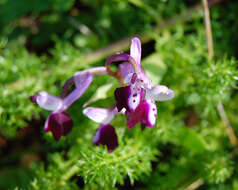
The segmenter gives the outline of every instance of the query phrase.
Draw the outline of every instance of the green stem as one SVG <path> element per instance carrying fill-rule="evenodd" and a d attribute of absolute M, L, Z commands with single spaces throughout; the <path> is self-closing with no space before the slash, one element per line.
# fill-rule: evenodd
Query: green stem
<path fill-rule="evenodd" d="M 73 165 L 71 168 L 67 169 L 67 172 L 61 177 L 62 181 L 67 181 L 69 179 L 77 173 L 78 173 L 80 169 L 77 165 Z"/>

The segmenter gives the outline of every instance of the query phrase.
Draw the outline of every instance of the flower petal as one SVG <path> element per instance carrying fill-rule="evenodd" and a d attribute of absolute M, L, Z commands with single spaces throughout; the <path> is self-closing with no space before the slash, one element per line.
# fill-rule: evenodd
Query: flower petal
<path fill-rule="evenodd" d="M 81 88 L 82 84 L 83 86 L 86 80 L 87 80 L 89 75 L 94 75 L 92 76 L 99 75 L 107 74 L 106 69 L 106 67 L 95 67 L 93 68 L 92 68 L 80 71 L 75 73 L 74 76 L 74 80 L 76 87 L 80 87 Z"/>
<path fill-rule="evenodd" d="M 127 125 L 129 129 L 132 128 L 139 123 L 143 124 L 142 125 L 142 129 L 144 129 L 146 125 L 147 126 L 151 128 L 153 127 L 156 121 L 157 112 L 156 105 L 152 102 L 146 101 L 142 101 L 144 102 L 141 102 L 139 106 L 138 106 L 134 112 L 126 112 L 127 124 Z"/>
<path fill-rule="evenodd" d="M 85 84 L 88 84 L 90 80 L 90 84 L 91 83 L 93 76 L 93 74 L 86 72 L 77 72 L 74 76 L 74 80 L 76 88 L 81 88 L 85 86 Z"/>
<path fill-rule="evenodd" d="M 150 95 L 152 99 L 159 101 L 164 101 L 172 99 L 174 96 L 174 91 L 163 85 L 157 85 L 153 87 L 152 88 L 152 89 L 148 91 L 147 90 L 149 97 Z"/>
<path fill-rule="evenodd" d="M 47 131 L 51 131 L 56 141 L 57 141 L 63 136 L 67 135 L 72 129 L 73 125 L 73 121 L 71 117 L 68 113 L 64 112 L 54 112 L 50 114 L 46 122 L 45 129 L 46 133 Z"/>
<path fill-rule="evenodd" d="M 73 103 L 83 95 L 83 94 L 88 88 L 92 81 L 93 77 L 93 75 L 89 73 L 84 74 L 86 75 L 75 75 L 74 78 L 76 86 L 76 87 L 68 96 L 64 98 L 64 106 L 63 110 L 65 110 Z"/>
<path fill-rule="evenodd" d="M 119 65 L 120 73 L 124 79 L 125 78 L 128 76 L 128 74 L 133 73 L 134 73 L 134 69 L 132 65 L 130 65 L 132 64 L 128 62 L 124 62 Z"/>
<path fill-rule="evenodd" d="M 74 82 L 76 87 L 81 84 L 84 83 L 84 82 L 88 76 L 88 74 L 92 74 L 93 76 L 98 75 L 102 75 L 107 74 L 106 67 L 96 67 L 92 68 L 76 72 L 73 77 L 69 78 L 64 84 L 64 85 L 62 89 L 62 96 L 60 97 L 65 98 L 67 96 L 68 92 L 68 89 Z"/>
<path fill-rule="evenodd" d="M 36 102 L 39 106 L 47 110 L 53 111 L 57 111 L 57 110 L 61 109 L 62 105 L 63 107 L 63 103 L 62 99 L 59 98 L 55 96 L 51 95 L 44 91 L 43 91 L 39 93 L 34 96 L 31 96 L 30 98 L 32 102 Z"/>
<path fill-rule="evenodd" d="M 152 83 L 151 79 L 147 76 L 145 72 L 138 72 L 136 73 L 130 73 L 126 76 L 124 80 L 124 84 L 136 85 L 138 87 L 145 89 L 151 89 Z"/>
<path fill-rule="evenodd" d="M 116 106 L 119 112 L 124 108 L 127 110 L 129 110 L 128 103 L 129 96 L 131 95 L 131 90 L 130 86 L 126 86 L 126 87 L 117 88 L 114 93 L 114 94 L 116 101 Z"/>
<path fill-rule="evenodd" d="M 119 112 L 124 108 L 128 111 L 134 111 L 140 103 L 141 100 L 143 95 L 143 90 L 140 88 L 134 85 L 130 85 L 132 86 L 129 86 L 118 88 L 115 90 L 114 96 L 115 94 L 116 104 L 117 108 Z"/>
<path fill-rule="evenodd" d="M 135 60 L 137 65 L 140 65 L 141 55 L 141 43 L 139 39 L 140 38 L 134 37 L 133 39 L 132 37 L 130 49 L 130 54 L 134 59 Z"/>
<path fill-rule="evenodd" d="M 110 66 L 112 62 L 116 62 L 120 61 L 127 62 L 131 56 L 125 53 L 117 53 L 107 58 L 106 63 L 107 73 L 113 76 L 116 76 L 117 72 L 113 72 L 110 68 Z"/>
<path fill-rule="evenodd" d="M 145 113 L 146 114 L 145 117 L 145 121 L 142 122 L 148 126 L 148 127 L 153 128 L 155 124 L 157 115 L 157 111 L 156 104 L 153 102 L 146 101 L 143 103 L 148 105 L 146 106 L 148 106 Z"/>
<path fill-rule="evenodd" d="M 113 62 L 124 61 L 128 61 L 130 57 L 131 56 L 125 53 L 117 53 L 107 58 L 106 62 L 109 64 Z"/>
<path fill-rule="evenodd" d="M 51 114 L 50 114 L 47 119 L 44 126 L 44 131 L 47 132 L 50 130 L 49 123 L 49 119 Z"/>
<path fill-rule="evenodd" d="M 129 111 L 133 111 L 137 108 L 141 101 L 143 96 L 143 89 L 142 89 L 139 87 L 135 85 L 131 85 L 131 94 L 128 99 L 128 105 Z"/>
<path fill-rule="evenodd" d="M 102 145 L 106 145 L 109 153 L 115 150 L 118 146 L 118 142 L 117 135 L 114 128 L 109 124 L 105 125 L 100 125 L 96 132 L 93 138 L 93 144 L 97 146 L 101 144 Z"/>
<path fill-rule="evenodd" d="M 106 124 L 110 123 L 113 119 L 116 113 L 117 113 L 117 109 L 116 108 L 112 109 L 97 108 L 93 107 L 89 107 L 83 110 L 83 114 L 85 115 L 92 120 L 98 123 Z"/>

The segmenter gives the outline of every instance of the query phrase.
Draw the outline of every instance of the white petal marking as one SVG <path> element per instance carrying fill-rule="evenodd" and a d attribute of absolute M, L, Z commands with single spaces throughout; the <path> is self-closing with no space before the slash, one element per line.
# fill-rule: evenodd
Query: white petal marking
<path fill-rule="evenodd" d="M 155 103 L 151 102 L 149 102 L 150 107 L 149 111 L 148 115 L 149 113 L 148 118 L 149 122 L 153 127 L 155 125 L 157 113 L 157 109 Z"/>
<path fill-rule="evenodd" d="M 131 85 L 131 94 L 128 100 L 128 104 L 130 109 L 133 111 L 136 109 L 140 102 L 141 98 L 141 88 L 140 88 L 135 85 Z"/>

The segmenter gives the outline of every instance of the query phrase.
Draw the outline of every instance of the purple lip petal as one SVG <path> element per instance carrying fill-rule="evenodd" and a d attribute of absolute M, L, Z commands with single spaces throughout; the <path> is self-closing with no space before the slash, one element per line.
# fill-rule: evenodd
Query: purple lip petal
<path fill-rule="evenodd" d="M 140 38 L 134 37 L 131 41 L 130 54 L 134 59 L 135 60 L 137 65 L 140 65 L 141 55 L 141 43 L 139 39 Z"/>
<path fill-rule="evenodd" d="M 71 117 L 68 113 L 64 112 L 53 112 L 55 113 L 51 113 L 46 122 L 45 131 L 51 131 L 56 141 L 57 141 L 63 136 L 67 135 L 72 129 L 73 125 L 73 121 Z"/>
<path fill-rule="evenodd" d="M 156 106 L 154 103 L 146 102 L 148 101 L 145 101 L 141 102 L 139 106 L 138 106 L 134 112 L 126 112 L 127 124 L 127 125 L 129 129 L 133 128 L 139 123 L 143 124 L 142 125 L 142 130 L 147 126 L 151 128 L 153 128 L 154 125 L 156 120 L 157 112 Z"/>
<path fill-rule="evenodd" d="M 118 141 L 116 133 L 114 128 L 109 124 L 105 125 L 100 125 L 96 132 L 93 138 L 93 144 L 97 146 L 101 144 L 102 145 L 106 145 L 109 153 L 115 150 L 118 146 Z"/>
<path fill-rule="evenodd" d="M 130 129 L 135 127 L 135 125 L 136 125 L 142 121 L 144 116 L 144 111 L 140 106 L 140 104 L 134 112 L 128 112 L 128 111 L 126 112 L 127 126 Z"/>
<path fill-rule="evenodd" d="M 119 65 L 120 72 L 123 78 L 125 78 L 128 74 L 133 73 L 134 73 L 134 69 L 132 65 L 130 64 L 132 63 L 127 62 L 123 62 L 123 63 Z"/>
<path fill-rule="evenodd" d="M 152 88 L 149 92 L 148 92 L 153 99 L 159 101 L 164 101 L 172 99 L 174 97 L 174 93 L 173 90 L 172 90 L 167 87 L 163 85 L 157 85 L 153 87 Z"/>
<path fill-rule="evenodd" d="M 37 94 L 33 96 L 30 96 L 30 101 L 33 103 L 38 103 L 36 101 L 38 94 Z"/>
<path fill-rule="evenodd" d="M 119 113 L 123 108 L 126 108 L 126 110 L 130 110 L 128 106 L 128 100 L 130 95 L 131 97 L 131 90 L 130 86 L 126 86 L 126 87 L 117 88 L 114 93 L 114 94 L 116 101 L 116 105 Z"/>
<path fill-rule="evenodd" d="M 75 82 L 77 87 L 66 97 L 65 96 L 64 102 L 64 106 L 63 110 L 65 110 L 73 103 L 83 95 L 83 94 L 88 88 L 92 81 L 93 77 L 93 75 L 88 73 L 84 75 L 81 79 L 83 78 L 83 80 L 80 80 L 80 84 L 78 80 L 77 81 L 77 76 L 75 76 Z"/>
<path fill-rule="evenodd" d="M 141 129 L 143 132 L 146 127 L 146 124 L 142 123 L 141 124 Z"/>
<path fill-rule="evenodd" d="M 116 105 L 119 113 L 124 107 L 127 111 L 134 111 L 140 103 L 142 99 L 143 95 L 143 90 L 135 85 L 131 85 L 125 87 L 117 88 L 114 93 L 116 101 Z"/>

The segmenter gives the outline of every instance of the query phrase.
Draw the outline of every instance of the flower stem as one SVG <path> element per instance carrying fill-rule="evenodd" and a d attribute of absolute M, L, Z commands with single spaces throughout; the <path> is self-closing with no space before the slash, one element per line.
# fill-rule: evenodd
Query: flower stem
<path fill-rule="evenodd" d="M 204 182 L 200 177 L 199 179 L 198 179 L 187 187 L 185 190 L 194 190 L 198 188 L 205 183 Z"/>
<path fill-rule="evenodd" d="M 66 181 L 76 174 L 79 170 L 80 169 L 77 165 L 73 165 L 70 169 L 68 169 L 66 173 L 63 175 L 61 179 L 63 180 L 61 181 Z"/>
<path fill-rule="evenodd" d="M 218 103 L 217 110 L 218 108 L 218 112 L 220 116 L 221 117 L 225 127 L 226 127 L 226 131 L 228 135 L 230 141 L 233 146 L 233 147 L 238 148 L 237 146 L 238 144 L 237 138 L 231 125 L 226 113 L 224 109 L 224 107 L 221 101 Z"/>
<path fill-rule="evenodd" d="M 205 17 L 204 16 L 205 22 L 206 33 L 208 48 L 208 55 L 210 60 L 212 60 L 214 55 L 214 49 L 213 44 L 212 31 L 210 19 L 210 14 L 207 0 L 202 0 L 203 4 L 204 11 Z"/>

